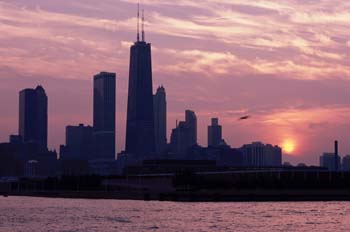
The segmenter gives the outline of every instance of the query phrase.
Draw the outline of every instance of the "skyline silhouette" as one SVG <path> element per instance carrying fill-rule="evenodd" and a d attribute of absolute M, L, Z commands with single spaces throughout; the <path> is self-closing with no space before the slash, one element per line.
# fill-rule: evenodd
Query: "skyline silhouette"
<path fill-rule="evenodd" d="M 337 138 L 340 143 L 339 154 L 344 155 L 350 151 L 347 117 L 349 113 L 349 87 L 346 53 L 348 37 L 342 28 L 346 20 L 341 18 L 342 10 L 336 15 L 327 10 L 327 4 L 319 3 L 318 8 L 334 21 L 321 16 L 318 21 L 309 17 L 308 10 L 317 15 L 317 11 L 312 4 L 306 4 L 305 9 L 289 1 L 266 7 L 247 3 L 249 7 L 244 8 L 225 3 L 232 7 L 226 18 L 235 23 L 237 31 L 225 32 L 222 28 L 232 28 L 220 17 L 215 28 L 209 20 L 225 13 L 214 1 L 200 6 L 177 6 L 183 17 L 170 12 L 164 4 L 156 5 L 145 1 L 147 38 L 153 43 L 154 87 L 164 84 L 168 95 L 168 128 L 173 128 L 177 119 L 181 121 L 184 109 L 194 109 L 198 118 L 198 140 L 201 145 L 207 144 L 206 131 L 212 117 L 219 117 L 227 143 L 237 146 L 257 140 L 295 149 L 291 153 L 298 157 L 289 160 L 317 164 L 321 153 L 333 150 L 332 141 Z M 11 34 L 0 39 L 4 52 L 0 75 L 2 80 L 0 103 L 3 109 L 0 113 L 0 140 L 6 142 L 8 134 L 15 134 L 17 129 L 17 92 L 24 88 L 42 84 L 50 97 L 49 118 L 49 147 L 58 149 L 58 145 L 64 143 L 64 129 L 66 125 L 91 124 L 92 106 L 91 76 L 105 69 L 118 74 L 117 105 L 120 110 L 117 116 L 117 131 L 122 132 L 117 137 L 117 151 L 122 150 L 125 143 L 124 139 L 128 64 L 128 50 L 135 33 L 135 2 L 126 2 L 97 7 L 105 13 L 103 17 L 87 7 L 74 6 L 70 3 L 31 1 L 24 2 L 17 1 L 2 3 L 4 20 L 1 29 Z M 244 22 L 258 22 L 261 17 L 270 23 L 265 26 L 267 32 L 258 36 L 256 41 L 249 32 L 253 26 L 243 27 Z M 246 70 L 240 60 L 253 62 L 256 55 L 258 62 L 265 70 L 252 71 L 250 65 Z M 278 33 L 273 30 L 277 22 L 291 29 L 291 35 L 284 31 Z M 301 32 L 323 23 L 328 26 L 317 28 L 306 35 Z M 251 119 L 237 123 L 237 118 L 246 114 L 253 115 Z M 294 16 L 289 19 L 282 20 L 271 12 L 278 12 L 285 16 Z M 177 22 L 193 23 L 187 30 Z M 335 11 L 345 6 L 341 2 L 332 8 Z M 101 18 L 107 20 L 103 25 L 96 23 Z M 21 22 L 18 18 L 28 18 L 28 24 Z M 57 29 L 51 26 L 56 23 L 63 27 Z M 108 12 L 125 12 L 119 16 Z M 41 27 L 35 26 L 37 20 L 43 23 Z M 211 7 L 210 13 L 200 11 Z M 83 6 L 90 6 L 92 2 L 85 2 Z M 316 66 L 317 62 L 323 64 L 323 68 Z M 288 11 L 281 6 L 287 6 L 292 10 Z M 74 32 L 69 29 L 70 25 L 75 28 Z M 230 44 L 224 41 L 231 37 Z M 31 51 L 32 59 L 27 56 Z M 40 10 L 34 7 L 40 4 Z M 257 9 L 261 14 L 254 14 Z M 166 21 L 168 28 L 163 26 Z"/>
<path fill-rule="evenodd" d="M 44 0 L 0 0 L 0 189 L 1 231 L 220 231 L 348 231 L 350 223 L 347 217 L 350 211 L 350 59 L 350 3 L 339 0 L 261 0 L 257 1 L 235 0 L 142 0 L 76 0 L 72 1 Z"/>

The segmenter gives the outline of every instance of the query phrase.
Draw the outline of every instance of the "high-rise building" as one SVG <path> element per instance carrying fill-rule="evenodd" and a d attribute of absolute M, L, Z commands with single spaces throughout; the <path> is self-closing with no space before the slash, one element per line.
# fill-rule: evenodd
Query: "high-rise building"
<path fill-rule="evenodd" d="M 189 131 L 188 138 L 189 141 L 188 142 L 190 146 L 196 145 L 197 143 L 197 118 L 194 112 L 190 110 L 186 110 L 185 113 L 186 127 L 187 127 Z"/>
<path fill-rule="evenodd" d="M 323 153 L 322 157 L 321 155 L 320 158 L 320 166 L 328 168 L 329 171 L 334 171 L 336 170 L 335 159 L 335 153 L 331 153 L 327 152 L 329 153 Z M 341 165 L 341 160 L 339 156 L 338 157 L 338 162 L 337 166 L 340 167 Z"/>
<path fill-rule="evenodd" d="M 254 143 L 244 145 L 240 148 L 243 154 L 244 165 L 249 166 L 259 167 L 270 166 L 281 166 L 282 164 L 282 150 L 281 148 L 277 146 L 273 146 L 270 144 L 264 144 L 260 142 L 252 142 Z"/>
<path fill-rule="evenodd" d="M 88 160 L 91 158 L 93 150 L 93 127 L 89 126 L 84 126 L 83 124 L 79 124 L 79 126 L 66 126 L 66 146 L 61 146 L 60 153 L 60 159 L 67 160 Z"/>
<path fill-rule="evenodd" d="M 166 148 L 167 142 L 167 137 L 166 133 L 167 129 L 167 111 L 166 94 L 165 90 L 163 86 L 159 86 L 161 87 L 158 87 L 157 91 L 153 98 L 154 114 L 155 141 L 156 151 L 158 154 L 163 152 Z"/>
<path fill-rule="evenodd" d="M 139 32 L 137 32 L 137 41 L 131 46 L 130 51 L 129 83 L 128 94 L 127 116 L 126 135 L 126 144 L 125 149 L 126 153 L 134 154 L 138 156 L 142 159 L 147 155 L 155 152 L 155 142 L 154 123 L 153 102 L 152 76 L 151 53 L 151 44 L 145 42 L 144 34 L 144 30 L 142 30 L 142 39 L 139 38 Z"/>
<path fill-rule="evenodd" d="M 170 139 L 170 145 L 172 152 L 173 152 L 179 155 L 184 155 L 188 152 L 186 151 L 192 146 L 190 146 L 188 138 L 189 138 L 189 131 L 186 125 L 186 122 L 182 121 L 180 121 L 177 125 L 172 131 Z"/>
<path fill-rule="evenodd" d="M 114 73 L 102 72 L 94 76 L 94 81 L 93 118 L 94 140 L 94 152 L 93 159 L 115 159 L 115 131 L 116 95 L 116 74 Z"/>
<path fill-rule="evenodd" d="M 219 146 L 222 142 L 222 127 L 223 126 L 219 125 L 218 118 L 212 118 L 211 120 L 211 124 L 212 125 L 208 126 L 208 147 L 215 147 Z"/>
<path fill-rule="evenodd" d="M 347 155 L 343 157 L 342 162 L 342 167 L 344 171 L 350 171 L 350 155 Z"/>
<path fill-rule="evenodd" d="M 183 155 L 187 153 L 188 149 L 196 145 L 197 145 L 197 121 L 196 116 L 194 112 L 189 110 L 186 110 L 186 120 L 184 121 L 180 121 L 172 131 L 170 144 L 172 152 Z"/>
<path fill-rule="evenodd" d="M 24 143 L 33 143 L 37 145 L 40 152 L 44 152 L 47 151 L 48 110 L 48 101 L 46 93 L 42 86 L 38 86 L 34 89 L 25 89 L 19 92 L 19 133 Z"/>

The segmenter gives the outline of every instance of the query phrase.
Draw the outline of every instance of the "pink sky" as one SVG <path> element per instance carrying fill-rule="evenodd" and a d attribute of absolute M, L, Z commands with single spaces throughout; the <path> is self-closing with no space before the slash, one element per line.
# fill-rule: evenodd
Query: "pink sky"
<path fill-rule="evenodd" d="M 254 141 L 283 145 L 287 140 L 296 144 L 293 154 L 284 160 L 317 164 L 319 155 L 325 151 L 333 151 L 333 139 L 339 139 L 342 156 L 350 152 L 350 3 L 342 0 L 282 0 L 278 1 L 214 0 L 192 1 L 142 0 L 146 18 L 146 40 L 152 43 L 153 69 L 153 89 L 162 84 L 166 87 L 168 104 L 168 134 L 174 126 L 176 119 L 183 120 L 185 108 L 194 110 L 198 116 L 199 144 L 206 145 L 207 138 L 206 129 L 211 117 L 220 117 L 225 140 L 234 147 Z M 0 2 L 0 141 L 6 141 L 9 134 L 17 133 L 18 115 L 18 93 L 20 89 L 42 84 L 46 90 L 49 98 L 49 147 L 57 149 L 64 141 L 65 125 L 82 123 L 92 124 L 92 76 L 101 71 L 117 72 L 117 151 L 124 149 L 126 102 L 128 79 L 129 47 L 136 37 L 136 0 L 76 0 L 72 1 L 46 0 L 13 0 Z M 238 117 L 249 114 L 253 118 L 237 122 Z"/>

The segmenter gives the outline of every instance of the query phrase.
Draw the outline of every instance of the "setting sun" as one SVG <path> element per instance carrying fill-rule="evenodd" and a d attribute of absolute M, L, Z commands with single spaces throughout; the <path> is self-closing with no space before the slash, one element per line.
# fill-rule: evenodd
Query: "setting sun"
<path fill-rule="evenodd" d="M 287 139 L 289 140 L 285 140 L 282 145 L 282 148 L 284 152 L 289 154 L 293 152 L 294 152 L 295 148 L 295 142 L 293 140 Z"/>

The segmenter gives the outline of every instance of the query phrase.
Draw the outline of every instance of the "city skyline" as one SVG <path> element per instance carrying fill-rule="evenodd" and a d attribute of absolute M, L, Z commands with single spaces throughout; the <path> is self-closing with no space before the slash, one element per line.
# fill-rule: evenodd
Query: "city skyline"
<path fill-rule="evenodd" d="M 183 109 L 193 109 L 198 117 L 198 136 L 200 145 L 206 145 L 206 130 L 212 117 L 218 117 L 223 127 L 223 138 L 230 144 L 235 147 L 254 141 L 260 140 L 267 143 L 278 144 L 298 156 L 293 161 L 317 164 L 319 155 L 326 151 L 333 151 L 332 141 L 337 138 L 340 142 L 340 154 L 344 155 L 350 152 L 350 137 L 345 131 L 350 128 L 346 121 L 346 115 L 350 117 L 346 91 L 350 85 L 346 79 L 347 71 L 338 67 L 333 70 L 337 75 L 330 73 L 326 76 L 314 67 L 310 71 L 308 66 L 302 67 L 295 66 L 296 72 L 281 70 L 290 67 L 288 62 L 268 68 L 269 61 L 261 66 L 271 70 L 276 67 L 276 73 L 254 72 L 249 70 L 244 74 L 232 72 L 228 66 L 243 65 L 236 59 L 249 55 L 237 41 L 231 41 L 234 45 L 219 49 L 227 35 L 223 32 L 216 38 L 196 38 L 193 31 L 204 37 L 199 31 L 210 32 L 214 27 L 207 28 L 211 24 L 215 24 L 208 15 L 204 18 L 184 17 L 184 20 L 194 21 L 193 30 L 189 29 L 182 37 L 179 33 L 170 35 L 171 30 L 160 30 L 156 15 L 168 18 L 170 25 L 180 31 L 185 29 L 169 19 L 176 18 L 166 10 L 167 4 L 152 5 L 152 1 L 143 1 L 146 12 L 146 28 L 149 40 L 153 45 L 153 65 L 155 69 L 153 92 L 158 85 L 163 84 L 167 90 L 168 99 L 168 138 L 176 120 L 183 120 Z M 64 140 L 64 129 L 66 125 L 83 123 L 91 125 L 92 105 L 91 76 L 102 70 L 116 72 L 118 77 L 117 90 L 118 109 L 117 122 L 117 153 L 124 148 L 124 139 L 126 108 L 128 59 L 127 52 L 135 36 L 135 2 L 121 1 L 115 4 L 128 10 L 124 17 L 129 20 L 126 25 L 121 24 L 119 29 L 115 27 L 114 18 L 109 18 L 101 25 L 95 16 L 83 14 L 96 14 L 92 9 L 88 8 L 89 2 L 78 4 L 70 9 L 81 10 L 81 15 L 76 12 L 64 12 L 65 4 L 45 3 L 41 1 L 14 1 L 14 3 L 0 3 L 3 11 L 2 18 L 12 22 L 16 14 L 28 14 L 31 23 L 38 19 L 44 23 L 42 27 L 32 26 L 26 29 L 27 34 L 13 33 L 0 39 L 10 47 L 4 49 L 5 55 L 3 64 L 0 68 L 1 78 L 4 84 L 1 88 L 1 98 L 8 97 L 0 102 L 5 109 L 0 114 L 0 140 L 5 141 L 8 135 L 16 132 L 17 113 L 16 100 L 18 91 L 37 82 L 44 86 L 50 99 L 49 110 L 49 148 L 57 148 Z M 314 36 L 304 36 L 304 41 L 296 39 L 300 43 L 285 47 L 278 39 L 268 46 L 260 45 L 265 54 L 259 54 L 260 60 L 283 54 L 280 50 L 290 48 L 307 49 L 304 51 L 294 51 L 296 56 L 301 54 L 311 56 L 320 62 L 317 57 L 326 57 L 325 64 L 336 57 L 331 51 L 325 52 L 329 47 L 313 48 L 312 43 L 305 45 L 307 40 Z M 7 41 L 11 36 L 19 41 L 26 39 L 40 41 L 44 38 L 33 37 L 31 31 L 45 28 L 44 22 L 64 24 L 68 28 L 47 32 L 57 36 L 71 32 L 71 37 L 45 38 L 43 45 L 16 45 L 15 41 Z M 236 8 L 232 7 L 232 17 L 236 11 L 241 15 L 246 15 L 246 20 L 257 17 L 248 13 L 258 11 L 262 16 L 271 14 L 263 10 L 274 10 L 288 14 L 283 4 L 293 7 L 288 1 L 278 4 L 242 7 L 237 0 Z M 60 49 L 68 49 L 68 55 L 77 55 L 89 47 L 88 53 L 97 52 L 97 57 L 89 56 L 90 60 L 77 57 L 72 58 L 73 63 L 64 68 L 60 55 L 50 50 L 50 43 L 60 44 Z M 81 24 L 73 25 L 82 31 L 85 27 L 90 29 L 88 34 L 95 30 L 103 31 L 103 36 L 83 42 L 81 35 L 69 31 L 68 26 L 73 23 L 73 15 L 89 21 L 81 20 Z M 329 43 L 342 44 L 339 33 L 335 37 L 320 34 L 319 41 L 313 42 L 322 45 Z M 25 52 L 38 46 L 46 56 L 36 52 L 32 60 L 25 59 Z M 180 8 L 200 9 L 195 5 L 190 5 L 191 1 L 184 1 Z M 245 121 L 237 121 L 237 117 L 248 113 L 253 117 Z M 15 8 L 27 4 L 28 7 L 14 14 Z M 56 69 L 49 66 L 54 58 L 58 59 Z M 23 62 L 23 67 L 17 67 L 14 57 Z M 109 55 L 107 64 L 97 58 Z M 51 16 L 46 19 L 34 12 L 41 12 Z M 177 44 L 181 41 L 187 41 L 192 47 Z M 78 93 L 73 92 L 72 86 L 79 86 Z M 64 20 L 56 18 L 60 14 L 67 16 Z M 114 4 L 106 0 L 106 9 Z M 121 47 L 109 47 L 112 41 Z M 299 15 L 299 20 L 313 20 Z M 9 23 L 3 22 L 2 27 L 11 27 Z M 239 23 L 244 23 L 240 17 L 234 18 Z M 326 22 L 330 19 L 325 16 L 320 18 Z M 289 86 L 281 91 L 280 85 Z M 48 66 L 38 67 L 46 62 Z M 207 2 L 200 7 L 211 5 Z M 341 17 L 336 23 L 342 24 Z M 194 15 L 204 15 L 199 11 Z M 125 32 L 119 40 L 120 32 Z M 197 28 L 202 23 L 204 28 Z M 95 42 L 95 47 L 88 42 Z M 165 43 L 174 40 L 170 45 Z M 193 41 L 201 42 L 194 45 Z M 312 3 L 307 6 L 312 9 Z M 283 73 L 283 78 L 277 76 Z M 343 79 L 337 79 L 343 74 Z M 290 77 L 293 73 L 297 77 Z M 68 97 L 73 100 L 67 102 Z M 67 108 L 67 112 L 60 111 Z"/>

